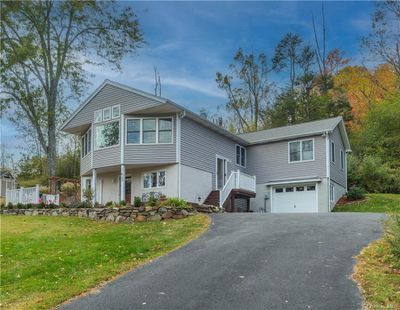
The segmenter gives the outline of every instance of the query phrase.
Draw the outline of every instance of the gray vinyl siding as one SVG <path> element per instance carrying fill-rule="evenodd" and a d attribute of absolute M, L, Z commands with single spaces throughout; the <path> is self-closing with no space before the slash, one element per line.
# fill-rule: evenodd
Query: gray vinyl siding
<path fill-rule="evenodd" d="M 335 162 L 330 161 L 330 176 L 332 180 L 344 187 L 346 186 L 346 180 L 345 169 L 341 169 L 340 156 L 340 150 L 344 151 L 344 146 L 339 129 L 339 127 L 336 127 L 329 137 L 331 142 L 332 141 L 333 141 L 335 145 Z"/>
<path fill-rule="evenodd" d="M 256 175 L 257 184 L 262 184 L 270 181 L 294 178 L 321 177 L 326 177 L 326 161 L 325 152 L 326 146 L 325 138 L 321 136 L 312 136 L 314 137 L 302 138 L 305 139 L 314 138 L 314 161 L 291 163 L 288 162 L 288 142 L 297 140 L 299 139 L 269 143 L 251 146 L 247 147 L 248 160 L 247 161 L 247 173 L 251 175 Z"/>
<path fill-rule="evenodd" d="M 91 170 L 91 153 L 90 153 L 83 158 L 81 158 L 80 165 L 80 175 L 84 175 L 86 173 Z"/>
<path fill-rule="evenodd" d="M 95 150 L 93 154 L 93 168 L 98 168 L 110 166 L 120 165 L 121 161 L 121 154 L 120 145 L 116 145 L 118 146 L 114 146 L 102 149 Z"/>
<path fill-rule="evenodd" d="M 69 122 L 65 128 L 65 130 L 76 127 L 92 123 L 94 120 L 94 111 L 115 105 L 120 105 L 120 113 L 122 114 L 131 113 L 135 111 L 160 105 L 161 103 L 152 99 L 136 94 L 127 90 L 116 87 L 112 85 L 105 85 L 103 89 L 93 97 L 87 105 Z"/>
<path fill-rule="evenodd" d="M 173 119 L 173 144 L 151 144 L 147 145 L 143 144 L 125 144 L 124 160 L 124 164 L 131 164 L 164 163 L 176 163 L 176 115 L 164 115 L 158 114 L 156 115 L 147 115 L 143 117 L 172 117 Z M 131 115 L 126 115 L 127 118 L 132 117 L 142 117 L 144 115 L 139 116 Z M 126 133 L 125 135 L 124 135 L 126 140 Z"/>
<path fill-rule="evenodd" d="M 245 170 L 235 164 L 235 149 L 236 143 L 220 134 L 188 118 L 183 118 L 181 121 L 181 163 L 184 165 L 211 173 L 212 173 L 212 186 L 215 190 L 216 154 L 229 159 L 228 165 L 227 177 L 229 177 L 231 170 L 239 170 L 246 172 Z"/>

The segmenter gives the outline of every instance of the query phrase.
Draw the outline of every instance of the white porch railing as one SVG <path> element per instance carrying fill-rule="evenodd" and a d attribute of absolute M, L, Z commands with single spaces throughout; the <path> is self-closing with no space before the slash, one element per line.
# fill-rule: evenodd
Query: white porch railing
<path fill-rule="evenodd" d="M 256 192 L 256 176 L 252 176 L 244 173 L 238 170 L 236 171 L 232 171 L 222 190 L 220 190 L 220 207 L 222 207 L 224 203 L 229 196 L 232 190 L 235 189 L 242 189 L 251 192 Z"/>
<path fill-rule="evenodd" d="M 30 203 L 34 204 L 39 203 L 39 184 L 34 187 L 24 188 L 22 187 L 19 189 L 6 190 L 6 204 L 10 203 L 15 204 L 19 203 L 24 204 Z"/>
<path fill-rule="evenodd" d="M 22 204 L 27 204 L 29 203 L 34 204 L 39 204 L 42 200 L 46 205 L 52 203 L 59 206 L 59 194 L 55 195 L 45 195 L 44 193 L 40 199 L 40 194 L 39 185 L 34 186 L 36 187 L 22 188 L 18 189 L 6 190 L 6 204 L 10 203 L 15 204 L 21 203 Z"/>

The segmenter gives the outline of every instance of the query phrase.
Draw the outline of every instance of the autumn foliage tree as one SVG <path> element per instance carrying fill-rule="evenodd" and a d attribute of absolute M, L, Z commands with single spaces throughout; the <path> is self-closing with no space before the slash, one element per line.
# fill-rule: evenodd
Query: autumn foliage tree
<path fill-rule="evenodd" d="M 349 124 L 352 130 L 358 130 L 367 114 L 375 105 L 381 103 L 385 98 L 389 98 L 394 95 L 399 88 L 399 81 L 392 66 L 388 64 L 377 65 L 376 69 L 368 69 L 362 66 L 348 66 L 340 70 L 334 77 L 334 86 L 335 92 L 345 93 L 352 108 L 353 119 Z"/>

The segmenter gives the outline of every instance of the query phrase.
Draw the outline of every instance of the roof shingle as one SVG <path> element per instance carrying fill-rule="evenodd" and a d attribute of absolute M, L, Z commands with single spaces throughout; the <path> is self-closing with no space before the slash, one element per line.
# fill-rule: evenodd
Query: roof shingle
<path fill-rule="evenodd" d="M 240 134 L 239 137 L 251 143 L 264 142 L 270 142 L 280 140 L 287 138 L 304 136 L 308 135 L 321 133 L 331 131 L 342 121 L 342 117 L 337 117 L 309 122 L 298 124 L 257 131 L 255 132 Z"/>

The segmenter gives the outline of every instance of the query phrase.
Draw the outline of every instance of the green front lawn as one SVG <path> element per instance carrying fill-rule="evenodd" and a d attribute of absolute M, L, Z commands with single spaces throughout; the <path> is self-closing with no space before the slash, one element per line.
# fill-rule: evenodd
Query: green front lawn
<path fill-rule="evenodd" d="M 200 235 L 209 226 L 209 218 L 204 215 L 200 214 L 180 220 L 131 224 L 118 224 L 92 221 L 87 219 L 57 217 L 1 216 L 1 307 L 13 309 L 37 309 L 50 308 L 99 284 L 135 267 L 175 249 Z"/>
<path fill-rule="evenodd" d="M 335 207 L 333 211 L 336 212 L 374 212 L 383 213 L 396 212 L 400 212 L 400 194 L 367 194 L 365 200 Z"/>
<path fill-rule="evenodd" d="M 392 248 L 388 242 L 384 238 L 370 244 L 363 250 L 357 257 L 357 263 L 355 267 L 355 271 L 353 277 L 359 284 L 365 300 L 365 305 L 364 309 L 400 309 L 400 279 L 399 258 L 392 253 Z"/>

